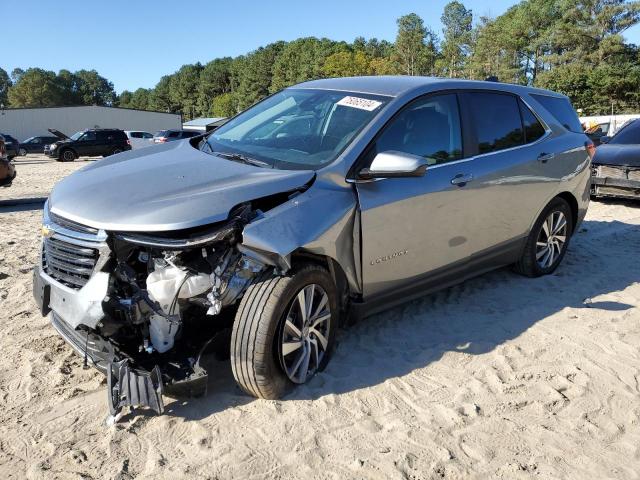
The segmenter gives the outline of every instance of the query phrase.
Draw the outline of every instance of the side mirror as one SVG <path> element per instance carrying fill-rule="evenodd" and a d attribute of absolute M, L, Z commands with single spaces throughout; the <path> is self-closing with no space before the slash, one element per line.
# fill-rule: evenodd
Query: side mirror
<path fill-rule="evenodd" d="M 373 160 L 370 167 L 362 169 L 358 174 L 358 179 L 362 180 L 366 180 L 386 178 L 413 177 L 420 177 L 425 175 L 428 164 L 426 159 L 419 156 L 397 151 L 385 151 L 377 154 Z"/>
<path fill-rule="evenodd" d="M 605 135 L 605 136 L 600 137 L 600 139 L 599 139 L 601 144 L 605 144 L 609 142 L 611 138 L 611 137 Z"/>

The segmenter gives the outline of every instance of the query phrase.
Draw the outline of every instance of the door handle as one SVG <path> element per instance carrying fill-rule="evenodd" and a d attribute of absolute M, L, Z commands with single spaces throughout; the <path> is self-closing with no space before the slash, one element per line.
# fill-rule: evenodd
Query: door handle
<path fill-rule="evenodd" d="M 547 163 L 547 162 L 555 157 L 555 154 L 551 153 L 542 153 L 538 156 L 538 160 L 542 163 Z"/>
<path fill-rule="evenodd" d="M 473 175 L 471 174 L 459 174 L 452 178 L 451 180 L 451 184 L 454 185 L 461 187 L 465 186 L 467 183 L 473 180 Z"/>

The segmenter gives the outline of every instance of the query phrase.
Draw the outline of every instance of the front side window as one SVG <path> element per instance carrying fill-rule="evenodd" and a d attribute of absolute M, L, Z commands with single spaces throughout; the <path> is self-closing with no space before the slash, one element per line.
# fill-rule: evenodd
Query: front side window
<path fill-rule="evenodd" d="M 624 127 L 610 139 L 609 144 L 640 144 L 640 121 L 633 121 L 633 122 Z"/>
<path fill-rule="evenodd" d="M 285 169 L 318 169 L 334 161 L 365 126 L 372 120 L 388 101 L 389 97 L 351 92 L 309 89 L 286 89 L 268 98 L 226 123 L 211 134 L 201 146 L 204 152 L 249 157 L 274 168 Z"/>
<path fill-rule="evenodd" d="M 92 131 L 88 132 L 85 132 L 79 140 L 82 141 L 95 141 L 96 139 L 96 133 Z"/>
<path fill-rule="evenodd" d="M 484 154 L 519 146 L 524 144 L 524 136 L 517 97 L 507 94 L 484 92 L 474 92 L 466 95 L 472 123 L 476 132 L 479 153 Z"/>
<path fill-rule="evenodd" d="M 436 96 L 432 96 L 415 101 L 397 115 L 385 129 L 374 144 L 374 151 L 369 154 L 371 159 L 378 153 L 389 151 L 397 151 L 424 157 L 430 165 L 444 163 L 462 158 L 463 153 L 460 120 L 457 97 L 454 93 Z"/>

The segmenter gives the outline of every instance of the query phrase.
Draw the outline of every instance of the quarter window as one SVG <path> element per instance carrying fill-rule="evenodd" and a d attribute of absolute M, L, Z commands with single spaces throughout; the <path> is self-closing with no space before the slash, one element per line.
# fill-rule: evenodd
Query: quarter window
<path fill-rule="evenodd" d="M 462 147 L 460 119 L 456 94 L 447 94 L 417 100 L 395 117 L 379 137 L 374 146 L 372 158 L 375 154 L 387 151 L 398 151 L 424 157 L 431 164 L 438 164 L 462 158 Z"/>
<path fill-rule="evenodd" d="M 484 154 L 519 146 L 524 144 L 524 137 L 517 98 L 513 95 L 496 93 L 474 92 L 466 96 L 468 102 L 471 119 L 476 131 L 479 153 Z"/>
<path fill-rule="evenodd" d="M 531 143 L 537 140 L 543 136 L 545 132 L 545 129 L 537 118 L 527 106 L 520 99 L 519 103 L 522 117 L 522 122 L 524 127 L 525 139 L 526 143 Z"/>

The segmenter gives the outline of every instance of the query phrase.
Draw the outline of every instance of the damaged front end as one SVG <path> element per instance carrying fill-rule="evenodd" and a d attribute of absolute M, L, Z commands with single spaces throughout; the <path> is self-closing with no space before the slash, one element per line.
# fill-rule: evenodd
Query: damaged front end
<path fill-rule="evenodd" d="M 86 359 L 107 375 L 111 415 L 116 415 L 126 406 L 146 406 L 159 413 L 163 412 L 162 394 L 197 396 L 207 393 L 207 373 L 200 363 L 203 353 L 228 338 L 233 319 L 232 308 L 256 279 L 272 267 L 240 246 L 242 228 L 259 214 L 249 203 L 233 209 L 227 221 L 215 225 L 157 235 L 121 232 L 108 233 L 56 217 L 45 209 L 42 261 L 34 276 L 34 294 L 44 314 L 50 311 L 54 327 Z"/>

